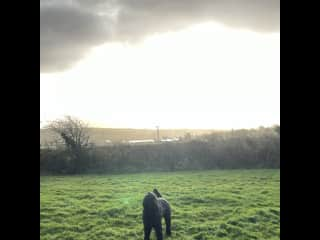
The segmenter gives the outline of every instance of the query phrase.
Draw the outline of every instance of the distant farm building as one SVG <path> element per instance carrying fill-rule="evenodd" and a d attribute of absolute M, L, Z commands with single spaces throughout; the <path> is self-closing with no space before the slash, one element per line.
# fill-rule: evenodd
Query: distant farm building
<path fill-rule="evenodd" d="M 106 139 L 104 143 L 106 145 L 112 145 L 113 144 L 111 140 L 107 139 Z"/>
<path fill-rule="evenodd" d="M 166 139 L 162 139 L 159 141 L 154 140 L 156 139 L 151 139 L 135 140 L 129 140 L 126 142 L 133 145 L 140 144 L 153 144 L 157 143 L 172 142 L 179 141 L 179 138 L 164 138 Z"/>
<path fill-rule="evenodd" d="M 151 144 L 157 142 L 153 139 L 145 139 L 143 140 L 129 140 L 128 143 L 131 144 Z"/>
<path fill-rule="evenodd" d="M 166 139 L 162 139 L 159 141 L 164 142 L 172 142 L 179 141 L 179 138 L 164 138 Z"/>

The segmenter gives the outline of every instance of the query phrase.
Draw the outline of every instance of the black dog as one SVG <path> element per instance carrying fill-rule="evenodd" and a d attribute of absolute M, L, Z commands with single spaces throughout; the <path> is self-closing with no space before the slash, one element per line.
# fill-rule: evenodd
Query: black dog
<path fill-rule="evenodd" d="M 171 209 L 169 204 L 160 194 L 157 189 L 154 189 L 153 192 L 149 192 L 144 198 L 143 203 L 143 213 L 144 235 L 144 240 L 150 240 L 150 235 L 152 228 L 154 228 L 157 236 L 157 240 L 163 240 L 162 227 L 161 221 L 163 216 L 166 224 L 166 233 L 169 237 L 171 234 Z"/>

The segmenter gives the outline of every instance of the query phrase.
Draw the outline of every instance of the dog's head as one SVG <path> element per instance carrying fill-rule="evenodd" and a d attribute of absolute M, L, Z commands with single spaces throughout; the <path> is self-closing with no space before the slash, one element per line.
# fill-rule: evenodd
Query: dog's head
<path fill-rule="evenodd" d="M 153 190 L 153 193 L 159 198 L 163 197 L 162 196 L 156 188 Z"/>

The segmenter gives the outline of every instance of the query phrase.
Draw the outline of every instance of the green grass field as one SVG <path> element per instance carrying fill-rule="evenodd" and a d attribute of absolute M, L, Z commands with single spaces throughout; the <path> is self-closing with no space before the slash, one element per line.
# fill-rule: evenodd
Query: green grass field
<path fill-rule="evenodd" d="M 146 193 L 156 187 L 171 204 L 173 212 L 172 217 L 172 235 L 169 239 L 196 239 L 200 240 L 211 239 L 241 239 L 245 240 L 254 239 L 280 239 L 280 170 L 246 170 L 220 171 L 211 171 L 167 173 L 152 173 L 144 174 L 87 176 L 41 177 L 40 182 L 40 240 L 54 239 L 65 240 L 101 240 L 105 239 L 120 240 L 143 240 L 142 209 L 142 199 Z M 154 230 L 151 239 L 155 239 Z"/>

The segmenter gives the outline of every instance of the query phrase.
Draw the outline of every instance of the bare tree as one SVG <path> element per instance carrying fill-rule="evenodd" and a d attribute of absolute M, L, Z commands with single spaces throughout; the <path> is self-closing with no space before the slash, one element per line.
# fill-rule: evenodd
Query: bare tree
<path fill-rule="evenodd" d="M 46 128 L 56 133 L 61 139 L 64 143 L 68 151 L 69 149 L 72 164 L 74 172 L 82 171 L 85 166 L 85 160 L 84 154 L 86 149 L 89 145 L 88 124 L 81 120 L 74 117 L 69 116 L 65 116 L 63 119 L 59 119 L 51 122 L 46 126 Z"/>

